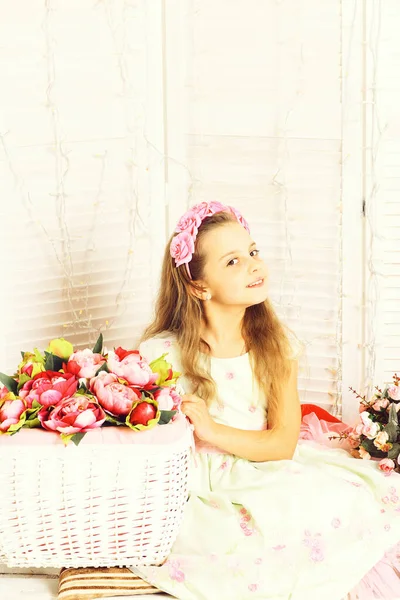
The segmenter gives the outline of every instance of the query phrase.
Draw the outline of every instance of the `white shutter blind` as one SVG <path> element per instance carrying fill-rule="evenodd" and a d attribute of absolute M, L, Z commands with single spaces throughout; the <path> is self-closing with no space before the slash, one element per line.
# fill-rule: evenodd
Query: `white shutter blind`
<path fill-rule="evenodd" d="M 101 3 L 74 0 L 66 3 L 32 1 L 3 6 L 0 20 L 2 101 L 0 168 L 2 245 L 1 334 L 0 371 L 12 371 L 20 359 L 19 351 L 46 347 L 50 338 L 64 335 L 80 348 L 93 343 L 101 330 L 108 348 L 118 344 L 131 348 L 149 317 L 159 272 L 160 257 L 165 238 L 164 210 L 158 210 L 163 201 L 164 174 L 158 148 L 163 139 L 161 21 L 159 2 L 154 2 L 150 13 L 146 1 Z"/>
<path fill-rule="evenodd" d="M 366 17 L 368 34 L 366 52 L 373 58 L 366 73 L 365 91 L 366 109 L 366 154 L 367 176 L 366 203 L 366 265 L 367 279 L 366 294 L 367 299 L 366 326 L 366 384 L 371 387 L 391 382 L 394 373 L 400 374 L 400 183 L 399 176 L 400 154 L 400 118 L 398 108 L 400 91 L 397 74 L 400 67 L 398 32 L 400 25 L 399 3 L 390 0 L 384 3 L 368 3 Z"/>
<path fill-rule="evenodd" d="M 342 140 L 340 39 L 341 33 L 341 16 L 337 1 L 318 3 L 261 3 L 255 0 L 208 2 L 192 1 L 190 9 L 177 25 L 175 17 L 179 2 L 168 5 L 171 11 L 167 20 L 167 54 L 169 62 L 178 63 L 178 72 L 168 82 L 168 120 L 170 169 L 169 188 L 170 210 L 170 230 L 187 204 L 213 199 L 232 204 L 242 211 L 252 226 L 252 234 L 260 246 L 270 271 L 270 295 L 279 313 L 306 344 L 306 356 L 302 363 L 299 383 L 302 401 L 317 403 L 340 414 L 341 356 L 342 323 L 341 314 L 341 280 L 342 274 L 341 245 L 341 162 Z M 179 65 L 179 56 L 185 56 L 185 66 Z M 182 31 L 179 37 L 174 27 Z"/>

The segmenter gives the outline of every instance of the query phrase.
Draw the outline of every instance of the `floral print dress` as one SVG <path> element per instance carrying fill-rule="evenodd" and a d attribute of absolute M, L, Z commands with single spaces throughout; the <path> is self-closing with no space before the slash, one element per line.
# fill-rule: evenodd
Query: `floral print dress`
<path fill-rule="evenodd" d="M 355 459 L 343 449 L 329 448 L 311 440 L 299 440 L 293 460 L 253 462 L 220 452 L 204 444 L 198 447 L 193 457 L 189 497 L 180 531 L 167 561 L 159 567 L 132 567 L 132 571 L 158 588 L 181 600 L 341 600 L 363 579 L 363 595 L 354 593 L 351 597 L 364 599 L 378 597 L 388 600 L 400 598 L 400 579 L 385 587 L 385 592 L 373 594 L 372 589 L 380 576 L 373 568 L 400 541 L 400 475 L 392 473 L 389 477 L 380 472 L 374 462 Z M 215 421 L 237 428 L 259 430 L 266 428 L 267 420 L 262 395 L 254 381 L 248 354 L 230 359 L 211 358 L 211 374 L 218 386 L 219 398 L 209 409 Z M 175 369 L 180 370 L 179 348 L 171 333 L 149 339 L 141 345 L 140 352 L 151 361 L 166 351 Z M 190 382 L 181 376 L 180 383 L 187 394 L 191 392 Z"/>

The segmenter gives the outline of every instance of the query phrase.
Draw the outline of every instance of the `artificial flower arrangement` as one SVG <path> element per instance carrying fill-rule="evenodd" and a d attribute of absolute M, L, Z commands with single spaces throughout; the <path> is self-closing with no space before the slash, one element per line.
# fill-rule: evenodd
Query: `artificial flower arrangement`
<path fill-rule="evenodd" d="M 359 395 L 356 390 L 350 388 L 360 401 L 359 409 L 361 422 L 349 431 L 343 433 L 333 439 L 346 439 L 352 449 L 352 456 L 366 460 L 374 459 L 379 461 L 379 469 L 389 474 L 393 471 L 400 472 L 400 427 L 399 422 L 400 400 L 400 378 L 396 373 L 393 377 L 393 384 L 385 386 L 383 390 L 376 386 L 374 396 L 368 401 L 365 396 Z"/>
<path fill-rule="evenodd" d="M 89 430 L 104 426 L 124 426 L 137 431 L 148 429 L 168 423 L 175 418 L 182 400 L 176 390 L 176 383 L 180 373 L 173 371 L 172 365 L 165 360 L 166 353 L 150 363 L 136 350 L 126 350 L 120 347 L 108 352 L 103 348 L 103 337 L 101 333 L 94 348 L 74 351 L 73 344 L 62 338 L 52 340 L 43 355 L 36 347 L 33 352 L 21 352 L 22 359 L 13 377 L 0 372 L 0 380 L 3 385 L 0 390 L 0 434 L 12 435 L 24 428 L 41 428 L 47 431 L 58 432 L 65 444 L 72 440 L 76 445 Z"/>

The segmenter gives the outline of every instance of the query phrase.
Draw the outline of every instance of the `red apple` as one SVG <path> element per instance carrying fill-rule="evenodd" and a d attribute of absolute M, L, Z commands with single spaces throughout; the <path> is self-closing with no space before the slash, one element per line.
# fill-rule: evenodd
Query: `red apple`
<path fill-rule="evenodd" d="M 145 401 L 140 401 L 137 405 L 131 412 L 129 420 L 132 425 L 138 425 L 138 424 L 146 426 L 149 420 L 155 418 L 157 411 L 157 407 L 154 405 Z"/>

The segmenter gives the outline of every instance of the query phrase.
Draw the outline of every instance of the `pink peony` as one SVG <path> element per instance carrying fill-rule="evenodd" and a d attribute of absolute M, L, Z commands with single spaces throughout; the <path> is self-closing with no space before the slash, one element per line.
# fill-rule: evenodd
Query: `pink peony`
<path fill-rule="evenodd" d="M 180 406 L 182 398 L 177 394 L 175 390 L 169 387 L 166 387 L 159 390 L 154 394 L 154 398 L 157 402 L 160 410 L 164 410 L 169 411 L 178 410 Z"/>
<path fill-rule="evenodd" d="M 114 352 L 109 352 L 108 357 L 107 364 L 110 371 L 119 377 L 126 380 L 131 385 L 144 388 L 149 387 L 154 384 L 158 377 L 158 374 L 153 372 L 150 367 L 148 362 L 142 357 L 138 351 L 126 351 L 121 348 L 117 348 Z"/>
<path fill-rule="evenodd" d="M 52 409 L 44 408 L 38 412 L 38 417 L 43 427 L 48 430 L 53 431 L 57 431 L 66 435 L 70 435 L 81 432 L 83 433 L 95 428 L 99 427 L 104 423 L 106 416 L 102 408 L 95 402 L 93 397 L 77 393 L 71 397 L 63 399 L 56 407 Z"/>
<path fill-rule="evenodd" d="M 89 348 L 72 353 L 64 370 L 75 375 L 77 378 L 86 378 L 88 379 L 94 377 L 98 370 L 106 361 L 101 354 L 94 353 Z"/>
<path fill-rule="evenodd" d="M 379 462 L 379 469 L 386 473 L 391 473 L 395 467 L 395 462 L 391 459 L 385 458 Z"/>
<path fill-rule="evenodd" d="M 18 375 L 26 375 L 31 378 L 35 376 L 39 373 L 45 371 L 44 359 L 36 349 L 35 353 L 25 352 L 23 355 L 23 359 L 18 366 Z"/>
<path fill-rule="evenodd" d="M 114 374 L 103 371 L 90 381 L 90 389 L 95 395 L 99 403 L 106 411 L 115 416 L 127 416 L 131 409 L 134 402 L 141 398 L 141 394 L 132 388 L 128 386 L 118 382 L 118 377 Z"/>
<path fill-rule="evenodd" d="M 388 394 L 391 399 L 396 401 L 400 401 L 400 386 L 398 385 L 390 385 L 387 390 Z"/>
<path fill-rule="evenodd" d="M 13 399 L 4 399 L 0 401 L 0 431 L 4 433 L 8 431 L 11 426 L 19 423 L 21 416 L 26 409 L 26 405 L 24 401 L 18 398 L 8 392 L 4 398 L 7 398 L 7 395 L 13 396 Z"/>
<path fill-rule="evenodd" d="M 175 259 L 176 267 L 180 266 L 186 262 L 190 262 L 192 255 L 194 251 L 194 242 L 192 234 L 188 232 L 184 231 L 174 237 L 171 243 L 170 250 L 171 257 Z"/>
<path fill-rule="evenodd" d="M 47 371 L 37 374 L 34 378 L 26 382 L 19 391 L 19 396 L 26 401 L 28 409 L 31 407 L 34 400 L 40 403 L 43 407 L 47 407 L 51 405 L 56 405 L 62 400 L 73 395 L 76 391 L 79 383 L 76 377 L 70 373 L 65 374 L 51 371 Z"/>

